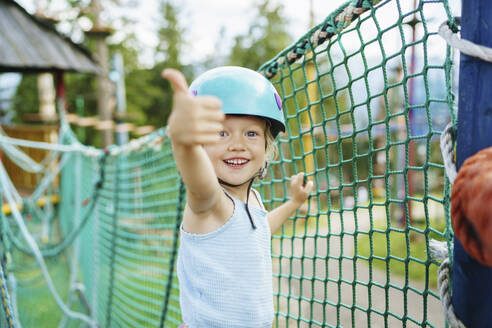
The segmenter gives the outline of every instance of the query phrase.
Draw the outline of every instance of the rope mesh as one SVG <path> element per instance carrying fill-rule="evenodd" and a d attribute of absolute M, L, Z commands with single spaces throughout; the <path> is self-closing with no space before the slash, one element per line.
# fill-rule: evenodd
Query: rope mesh
<path fill-rule="evenodd" d="M 286 199 L 287 177 L 298 171 L 305 171 L 316 184 L 316 191 L 304 209 L 283 228 L 282 233 L 273 237 L 275 296 L 277 307 L 276 325 L 344 327 L 375 326 L 443 326 L 439 297 L 435 287 L 436 263 L 428 256 L 429 238 L 449 238 L 449 217 L 447 211 L 449 192 L 444 176 L 438 140 L 445 123 L 452 117 L 451 66 L 449 51 L 436 34 L 437 28 L 436 17 L 445 20 L 449 12 L 446 4 L 421 0 L 415 10 L 405 1 L 384 1 L 356 19 L 349 27 L 330 38 L 322 45 L 312 50 L 313 37 L 331 26 L 339 26 L 340 9 L 295 44 L 260 69 L 266 76 L 273 75 L 272 80 L 280 92 L 286 109 L 288 132 L 280 138 L 281 159 L 271 166 L 269 179 L 261 184 L 263 199 L 275 208 Z M 368 8 L 368 2 L 353 1 L 348 6 Z M 300 46 L 305 47 L 299 60 L 291 62 L 292 53 L 299 53 Z M 411 24 L 416 23 L 414 33 Z"/>
<path fill-rule="evenodd" d="M 448 121 L 455 122 L 451 52 L 437 34 L 438 24 L 447 19 L 454 24 L 446 1 L 419 1 L 415 10 L 407 0 L 373 1 L 349 1 L 259 70 L 271 79 L 282 97 L 288 131 L 279 137 L 280 158 L 271 164 L 266 179 L 257 185 L 268 208 L 272 209 L 288 199 L 288 177 L 303 170 L 316 185 L 307 203 L 273 236 L 272 247 L 276 327 L 399 327 L 444 326 L 436 280 L 438 264 L 428 256 L 430 238 L 451 241 L 449 213 L 449 183 L 445 178 L 438 138 Z M 58 292 L 71 310 L 87 314 L 102 327 L 176 327 L 181 323 L 178 283 L 174 268 L 179 225 L 184 204 L 184 190 L 175 166 L 170 145 L 161 130 L 131 145 L 86 153 L 69 131 L 61 143 L 81 150 L 67 153 L 59 184 L 60 204 L 41 208 L 26 205 L 22 214 L 42 251 L 56 250 L 56 256 L 45 257 Z M 55 304 L 37 266 L 10 215 L 4 215 L 1 226 L 3 265 L 6 275 L 17 279 L 17 287 L 10 287 L 13 312 L 23 327 L 48 326 L 80 326 L 80 321 L 69 319 Z M 61 242 L 73 234 L 77 236 L 68 246 Z"/>

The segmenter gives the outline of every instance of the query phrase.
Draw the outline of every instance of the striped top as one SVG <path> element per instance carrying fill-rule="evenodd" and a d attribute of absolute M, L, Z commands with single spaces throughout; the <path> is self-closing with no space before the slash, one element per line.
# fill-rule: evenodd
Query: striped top
<path fill-rule="evenodd" d="M 181 232 L 177 271 L 180 285 L 180 302 L 183 321 L 191 328 L 268 328 L 272 328 L 274 314 L 273 303 L 271 249 L 271 235 L 265 209 L 261 209 L 249 206 L 250 212 L 257 228 L 253 230 L 246 211 L 245 203 L 226 193 L 234 201 L 234 210 L 230 219 L 216 231 L 205 234 L 194 234 L 184 231 L 181 225 Z M 258 193 L 254 191 L 258 198 L 261 203 Z"/>

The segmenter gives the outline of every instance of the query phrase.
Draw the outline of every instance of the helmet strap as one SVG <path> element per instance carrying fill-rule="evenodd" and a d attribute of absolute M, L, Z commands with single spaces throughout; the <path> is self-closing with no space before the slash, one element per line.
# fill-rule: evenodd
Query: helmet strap
<path fill-rule="evenodd" d="M 254 222 L 250 212 L 249 209 L 249 198 L 250 192 L 254 179 L 255 178 L 252 178 L 249 183 L 247 191 L 246 207 L 246 211 L 248 215 L 249 219 L 253 229 L 256 229 L 256 226 Z"/>
<path fill-rule="evenodd" d="M 230 187 L 239 187 L 249 182 L 250 180 L 249 178 L 247 181 L 246 181 L 242 183 L 238 184 L 231 184 L 219 178 L 218 177 L 218 182 L 223 185 Z M 253 180 L 255 178 L 253 177 L 251 180 Z"/>

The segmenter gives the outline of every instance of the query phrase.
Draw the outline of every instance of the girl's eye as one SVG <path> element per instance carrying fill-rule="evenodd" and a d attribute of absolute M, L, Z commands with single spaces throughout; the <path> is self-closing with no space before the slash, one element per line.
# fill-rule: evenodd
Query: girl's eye
<path fill-rule="evenodd" d="M 219 132 L 219 136 L 222 137 L 224 137 L 228 134 L 224 131 L 220 131 L 222 132 Z"/>
<path fill-rule="evenodd" d="M 247 136 L 250 137 L 254 137 L 258 135 L 258 133 L 254 131 L 249 131 L 248 133 L 247 131 Z"/>

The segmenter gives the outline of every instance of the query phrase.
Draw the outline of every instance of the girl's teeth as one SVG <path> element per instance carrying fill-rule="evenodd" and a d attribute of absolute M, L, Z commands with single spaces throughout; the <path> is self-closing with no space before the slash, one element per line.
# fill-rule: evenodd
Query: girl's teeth
<path fill-rule="evenodd" d="M 228 164 L 237 165 L 241 165 L 246 163 L 247 161 L 248 160 L 243 160 L 236 159 L 232 160 L 226 160 L 227 165 Z"/>

